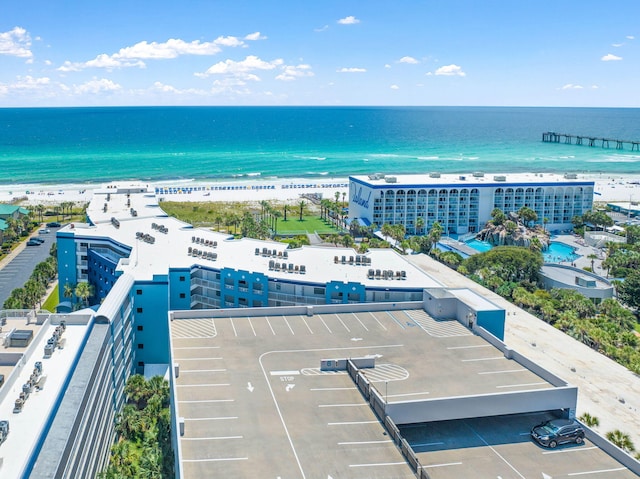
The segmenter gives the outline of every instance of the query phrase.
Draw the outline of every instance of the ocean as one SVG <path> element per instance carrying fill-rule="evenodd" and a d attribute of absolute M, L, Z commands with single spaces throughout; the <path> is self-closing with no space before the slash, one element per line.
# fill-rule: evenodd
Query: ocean
<path fill-rule="evenodd" d="M 640 141 L 640 109 L 597 108 L 449 107 L 107 107 L 103 108 L 52 108 L 0 109 L 0 185 L 45 184 L 95 184 L 113 180 L 134 179 L 151 182 L 174 180 L 254 179 L 344 177 L 353 174 L 383 173 L 390 174 L 427 173 L 513 172 L 598 173 L 614 175 L 637 174 L 640 170 L 640 153 L 626 144 L 624 150 L 609 148 L 543 143 L 541 133 L 548 131 Z"/>

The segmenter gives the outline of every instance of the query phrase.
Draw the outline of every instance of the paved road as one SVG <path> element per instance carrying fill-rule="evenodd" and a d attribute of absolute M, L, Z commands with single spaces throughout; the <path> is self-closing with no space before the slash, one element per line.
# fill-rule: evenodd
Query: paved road
<path fill-rule="evenodd" d="M 22 287 L 29 278 L 36 265 L 44 260 L 48 257 L 51 246 L 55 241 L 55 235 L 58 228 L 48 228 L 52 231 L 48 234 L 34 235 L 45 240 L 44 243 L 38 246 L 19 246 L 20 251 L 7 262 L 3 261 L 0 265 L 0 309 L 2 309 L 2 305 L 14 289 Z"/>

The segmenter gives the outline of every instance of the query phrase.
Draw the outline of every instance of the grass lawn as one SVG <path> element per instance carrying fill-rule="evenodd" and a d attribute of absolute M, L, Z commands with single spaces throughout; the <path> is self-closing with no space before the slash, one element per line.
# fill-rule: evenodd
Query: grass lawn
<path fill-rule="evenodd" d="M 298 216 L 289 217 L 287 221 L 279 220 L 277 226 L 277 235 L 296 235 L 316 232 L 320 234 L 330 234 L 339 232 L 336 228 L 326 223 L 317 216 L 303 216 L 303 220 L 301 222 Z"/>
<path fill-rule="evenodd" d="M 52 292 L 43 304 L 42 309 L 52 312 L 56 311 L 56 307 L 59 303 L 58 297 L 59 291 L 59 287 L 57 284 Z"/>

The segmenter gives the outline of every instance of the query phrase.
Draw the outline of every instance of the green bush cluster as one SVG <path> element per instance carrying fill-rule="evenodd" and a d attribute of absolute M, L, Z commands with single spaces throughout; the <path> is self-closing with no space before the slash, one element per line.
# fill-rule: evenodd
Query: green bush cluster
<path fill-rule="evenodd" d="M 171 444 L 170 392 L 168 382 L 160 376 L 153 377 L 147 381 L 142 375 L 132 375 L 128 380 L 125 387 L 127 402 L 117 417 L 116 428 L 118 439 L 111 449 L 110 461 L 107 469 L 98 475 L 99 479 L 143 478 L 150 479 L 166 479 L 174 477 L 174 456 Z"/>

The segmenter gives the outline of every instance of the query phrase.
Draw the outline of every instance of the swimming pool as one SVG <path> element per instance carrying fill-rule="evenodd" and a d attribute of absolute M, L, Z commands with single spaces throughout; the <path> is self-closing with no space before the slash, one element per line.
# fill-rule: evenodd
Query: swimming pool
<path fill-rule="evenodd" d="M 475 238 L 465 242 L 468 246 L 480 252 L 485 252 L 491 250 L 493 246 L 490 243 L 476 239 Z"/>
<path fill-rule="evenodd" d="M 564 243 L 556 242 L 550 242 L 549 247 L 547 250 L 543 252 L 544 261 L 547 263 L 572 262 L 581 257 L 580 255 L 576 254 L 574 248 Z"/>
<path fill-rule="evenodd" d="M 574 248 L 564 243 L 551 241 L 549 245 L 549 248 L 543 252 L 544 262 L 549 263 L 572 262 L 581 256 L 576 254 Z M 476 239 L 472 239 L 465 242 L 468 246 L 480 252 L 485 252 L 490 250 L 494 247 L 490 243 Z"/>

